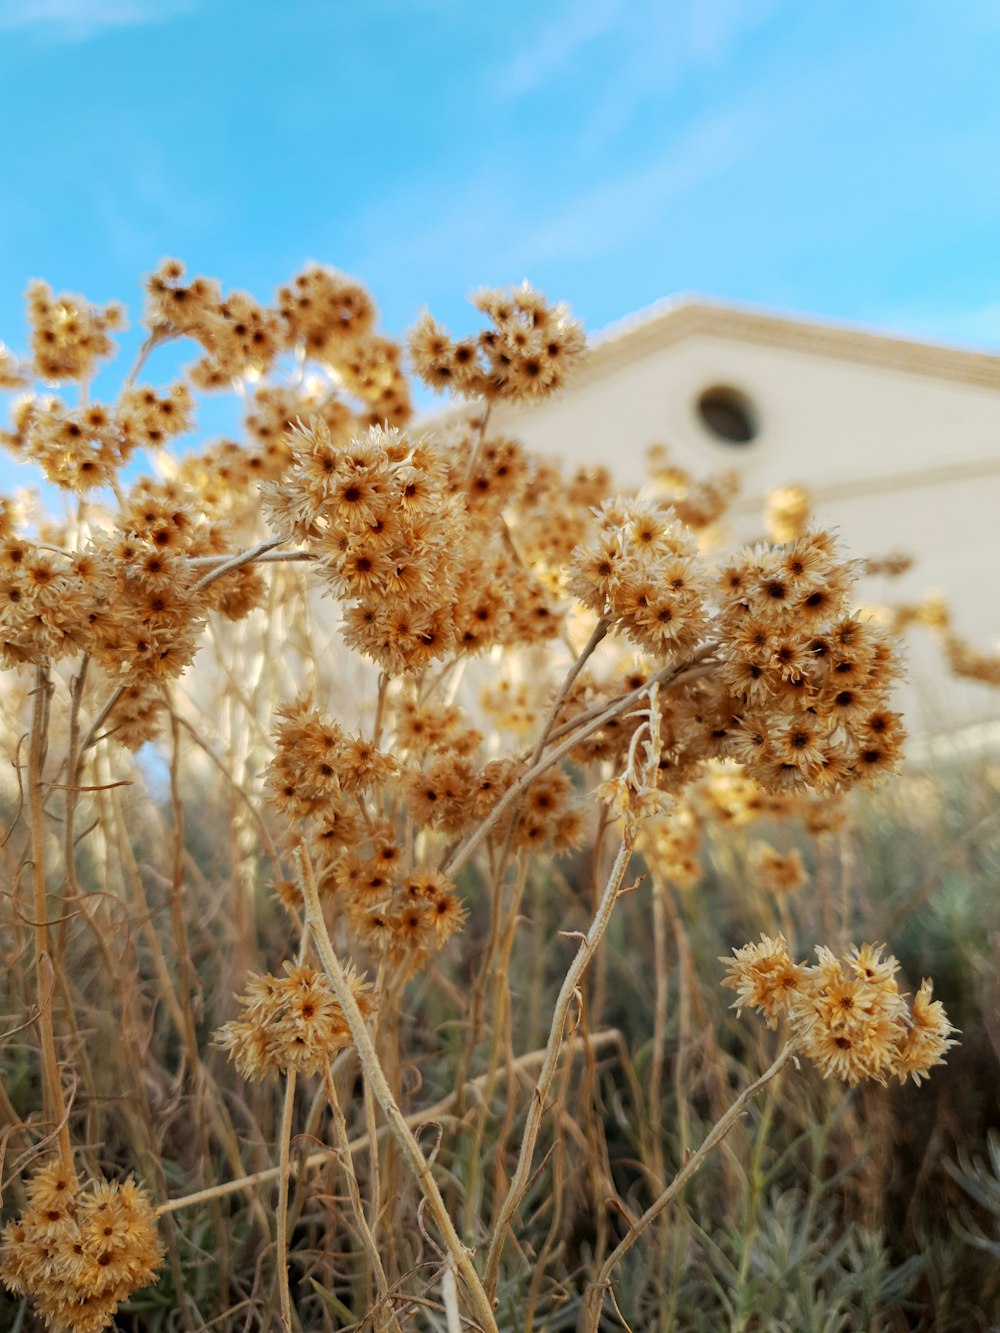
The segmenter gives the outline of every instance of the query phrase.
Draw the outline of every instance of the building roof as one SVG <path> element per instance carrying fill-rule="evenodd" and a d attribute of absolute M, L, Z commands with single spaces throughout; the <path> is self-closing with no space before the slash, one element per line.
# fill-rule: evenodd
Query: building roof
<path fill-rule="evenodd" d="M 690 295 L 664 299 L 599 331 L 590 342 L 590 353 L 573 377 L 575 385 L 598 379 L 639 358 L 693 336 L 716 336 L 790 351 L 817 355 L 909 374 L 921 375 L 1000 391 L 1000 356 L 871 332 L 831 323 L 781 316 L 729 304 L 713 303 Z"/>

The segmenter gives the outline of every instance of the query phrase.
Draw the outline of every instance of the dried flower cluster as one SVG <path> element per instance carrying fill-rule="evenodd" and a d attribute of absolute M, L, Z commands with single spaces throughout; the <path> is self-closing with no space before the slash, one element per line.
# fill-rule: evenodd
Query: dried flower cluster
<path fill-rule="evenodd" d="M 734 470 L 726 470 L 716 476 L 699 479 L 669 459 L 669 452 L 664 445 L 652 445 L 647 451 L 651 479 L 658 501 L 669 504 L 679 520 L 695 532 L 708 535 L 736 496 L 739 488 L 739 474 Z M 786 540 L 775 535 L 775 540 Z"/>
<path fill-rule="evenodd" d="M 15 410 L 12 431 L 2 433 L 2 441 L 23 459 L 38 463 L 49 482 L 81 495 L 112 484 L 119 470 L 128 463 L 137 448 L 158 448 L 193 428 L 193 400 L 187 385 L 178 382 L 162 392 L 145 385 L 124 389 L 113 408 L 95 402 L 71 408 L 55 397 L 24 398 Z"/>
<path fill-rule="evenodd" d="M 768 497 L 765 521 L 769 537 L 775 542 L 786 543 L 794 542 L 805 533 L 810 523 L 812 504 L 809 492 L 800 485 L 790 485 L 771 492 Z"/>
<path fill-rule="evenodd" d="M 662 505 L 612 502 L 601 510 L 594 534 L 575 552 L 570 587 L 577 597 L 655 659 L 683 660 L 707 640 L 721 659 L 721 669 L 711 681 L 697 680 L 681 713 L 664 712 L 672 731 L 664 752 L 688 777 L 692 759 L 737 758 L 768 791 L 790 791 L 808 788 L 839 792 L 859 782 L 870 783 L 897 767 L 903 734 L 899 716 L 885 707 L 900 668 L 887 635 L 848 611 L 847 596 L 857 574 L 849 563 L 839 559 L 831 536 L 814 531 L 785 547 L 758 547 L 745 552 L 711 578 L 684 530 Z"/>
<path fill-rule="evenodd" d="M 227 1051 L 243 1076 L 251 1081 L 288 1069 L 312 1075 L 326 1071 L 335 1055 L 352 1044 L 348 1022 L 324 975 L 309 965 L 284 963 L 285 977 L 268 974 L 249 977 L 246 993 L 238 999 L 245 1013 L 241 1019 L 229 1021 L 216 1034 L 216 1042 Z M 369 988 L 363 980 L 349 972 L 349 984 L 363 1014 L 368 1015 L 373 1009 Z"/>
<path fill-rule="evenodd" d="M 225 522 L 213 523 L 195 507 L 193 495 L 180 485 L 138 484 L 124 499 L 112 530 L 94 535 L 77 555 L 66 553 L 15 535 L 9 508 L 0 517 L 0 657 L 6 666 L 44 663 L 84 652 L 124 694 L 109 723 L 118 742 L 134 747 L 151 736 L 147 725 L 156 709 L 155 696 L 158 685 L 179 675 L 192 662 L 207 615 L 214 612 L 232 620 L 244 617 L 258 604 L 265 586 L 258 571 L 245 565 L 206 585 L 202 582 L 206 570 L 193 561 L 223 557 L 232 538 Z"/>
<path fill-rule="evenodd" d="M 321 420 L 291 438 L 292 461 L 280 481 L 266 487 L 267 505 L 278 534 L 307 542 L 332 593 L 349 606 L 344 616 L 346 642 L 394 676 L 421 671 L 435 661 L 459 653 L 481 653 L 501 642 L 509 645 L 535 642 L 553 636 L 557 626 L 551 599 L 539 581 L 505 546 L 496 508 L 524 481 L 517 452 L 498 445 L 485 451 L 472 478 L 473 492 L 483 468 L 491 470 L 492 505 L 470 501 L 459 487 L 468 458 L 457 450 L 447 453 L 391 428 L 374 427 L 347 447 L 338 446 Z"/>
<path fill-rule="evenodd" d="M 613 500 L 602 507 L 590 537 L 575 552 L 569 588 L 585 606 L 612 622 L 617 632 L 625 635 L 653 657 L 680 657 L 690 652 L 704 639 L 709 621 L 707 603 L 709 585 L 706 571 L 698 564 L 696 544 L 690 531 L 677 520 L 672 509 L 660 506 Z"/>
<path fill-rule="evenodd" d="M 155 1282 L 163 1257 L 154 1214 L 145 1192 L 130 1178 L 122 1182 L 95 1179 L 84 1188 L 73 1173 L 59 1162 L 40 1169 L 27 1183 L 28 1206 L 21 1216 L 4 1229 L 0 1260 L 0 1278 L 13 1294 L 30 1294 L 49 1328 L 87 1333 L 110 1327 L 119 1304 L 134 1292 Z"/>
<path fill-rule="evenodd" d="M 33 356 L 32 370 L 37 377 L 49 382 L 86 379 L 92 374 L 99 359 L 109 356 L 115 348 L 107 333 L 124 327 L 124 310 L 115 303 L 102 308 L 92 306 L 81 298 L 65 295 L 55 297 L 46 282 L 33 282 L 28 291 L 28 308 Z"/>
<path fill-rule="evenodd" d="M 858 783 L 872 783 L 897 767 L 904 735 L 899 715 L 885 706 L 901 668 L 888 636 L 848 610 L 847 595 L 857 576 L 850 563 L 838 559 L 832 539 L 825 532 L 813 532 L 784 547 L 755 549 L 725 566 L 717 581 L 723 637 L 723 676 L 738 704 L 730 754 L 746 763 L 766 787 L 779 790 L 806 786 L 837 791 Z"/>
<path fill-rule="evenodd" d="M 571 318 L 565 306 L 553 306 L 525 283 L 520 288 L 485 290 L 473 298 L 473 304 L 489 318 L 493 327 L 475 336 L 456 341 L 427 313 L 409 335 L 411 361 L 418 376 L 431 387 L 450 390 L 466 397 L 493 401 L 543 397 L 562 385 L 569 371 L 579 362 L 586 344 L 582 326 Z"/>
<path fill-rule="evenodd" d="M 438 862 L 438 843 L 426 837 L 436 833 L 452 838 L 476 828 L 523 769 L 512 760 L 485 760 L 481 754 L 482 734 L 466 725 L 460 709 L 423 706 L 406 691 L 394 701 L 390 756 L 362 737 L 347 738 L 334 721 L 304 699 L 281 710 L 276 755 L 267 772 L 267 790 L 273 807 L 289 820 L 287 842 L 294 849 L 303 832 L 322 896 L 332 903 L 358 947 L 406 975 L 423 966 L 461 927 L 467 914 L 453 882 Z M 494 838 L 509 838 L 513 849 L 564 851 L 578 843 L 584 830 L 583 815 L 567 774 L 556 769 L 530 789 L 517 822 L 499 822 Z M 425 834 L 421 857 L 406 823 Z M 403 824 L 389 816 L 392 810 L 404 814 Z M 290 901 L 298 897 L 289 885 Z"/>
<path fill-rule="evenodd" d="M 931 1000 L 932 982 L 924 979 L 911 1007 L 900 993 L 895 977 L 900 967 L 893 956 L 882 957 L 882 946 L 853 947 L 840 960 L 824 946 L 817 946 L 818 962 L 811 966 L 791 960 L 784 937 L 765 937 L 735 950 L 733 958 L 724 958 L 728 975 L 721 984 L 737 992 L 733 1006 L 739 1013 L 745 1006 L 757 1009 L 773 1029 L 781 1017 L 788 1020 L 796 1047 L 828 1077 L 832 1074 L 852 1085 L 869 1078 L 884 1084 L 889 1076 L 897 1076 L 902 1083 L 910 1076 L 918 1084 L 956 1043 L 941 1002 Z"/>
<path fill-rule="evenodd" d="M 806 885 L 808 876 L 800 853 L 797 848 L 786 854 L 780 853 L 766 841 L 758 840 L 752 846 L 750 852 L 752 873 L 757 886 L 780 898 Z"/>

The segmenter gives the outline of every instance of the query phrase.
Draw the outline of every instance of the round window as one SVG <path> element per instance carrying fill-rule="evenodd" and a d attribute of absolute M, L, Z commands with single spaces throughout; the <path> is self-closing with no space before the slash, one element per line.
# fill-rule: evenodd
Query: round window
<path fill-rule="evenodd" d="M 715 438 L 729 444 L 745 445 L 753 441 L 759 432 L 757 413 L 750 398 L 742 391 L 726 385 L 715 385 L 704 390 L 697 399 L 697 413 L 704 428 Z"/>

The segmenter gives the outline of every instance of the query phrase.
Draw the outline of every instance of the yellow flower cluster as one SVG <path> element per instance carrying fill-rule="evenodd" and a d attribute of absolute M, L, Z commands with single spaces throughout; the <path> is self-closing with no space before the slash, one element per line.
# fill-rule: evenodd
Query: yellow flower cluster
<path fill-rule="evenodd" d="M 155 1282 L 163 1257 L 154 1212 L 144 1191 L 130 1178 L 121 1183 L 99 1179 L 82 1188 L 74 1173 L 58 1163 L 42 1168 L 27 1183 L 28 1206 L 22 1215 L 4 1229 L 0 1258 L 0 1278 L 13 1294 L 30 1294 L 48 1327 L 77 1333 L 91 1333 L 111 1326 L 119 1304 L 134 1292 Z"/>
<path fill-rule="evenodd" d="M 869 1078 L 884 1084 L 889 1076 L 897 1076 L 902 1083 L 910 1076 L 918 1084 L 956 1043 L 949 1035 L 954 1031 L 940 1002 L 931 1000 L 932 982 L 924 980 L 910 1007 L 895 981 L 899 965 L 893 956 L 882 957 L 882 946 L 854 946 L 840 960 L 824 946 L 817 946 L 818 962 L 810 966 L 792 960 L 783 936 L 762 936 L 760 941 L 733 950 L 733 957 L 723 958 L 728 974 L 721 984 L 737 992 L 733 1006 L 739 1013 L 745 1006 L 757 1009 L 771 1028 L 787 1017 L 795 1046 L 827 1076 L 834 1075 L 852 1085 Z"/>

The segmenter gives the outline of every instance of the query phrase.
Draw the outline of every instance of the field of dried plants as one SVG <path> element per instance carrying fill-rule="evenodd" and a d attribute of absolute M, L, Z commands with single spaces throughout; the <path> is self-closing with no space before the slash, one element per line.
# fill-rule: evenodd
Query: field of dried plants
<path fill-rule="evenodd" d="M 267 307 L 168 261 L 147 281 L 143 344 L 131 369 L 109 365 L 125 313 L 32 285 L 25 356 L 0 350 L 0 384 L 12 406 L 1 441 L 57 504 L 0 501 L 2 896 L 0 900 L 0 1328 L 16 1330 L 564 1330 L 775 1330 L 794 1333 L 989 1329 L 1000 1322 L 1000 759 L 941 745 L 908 756 L 904 719 L 892 707 L 904 632 L 935 632 L 951 671 L 996 687 L 1000 664 L 952 635 L 943 603 L 863 610 L 870 552 L 841 550 L 797 490 L 776 495 L 752 549 L 726 545 L 732 478 L 694 478 L 660 458 L 648 489 L 622 496 L 610 472 L 557 467 L 490 429 L 491 405 L 558 391 L 586 351 L 581 325 L 528 287 L 478 293 L 479 330 L 458 339 L 425 315 L 401 346 L 379 333 L 372 299 L 353 279 L 307 267 Z M 409 372 L 470 406 L 439 429 L 414 423 Z M 218 394 L 234 397 L 241 435 L 205 445 L 197 415 Z"/>

